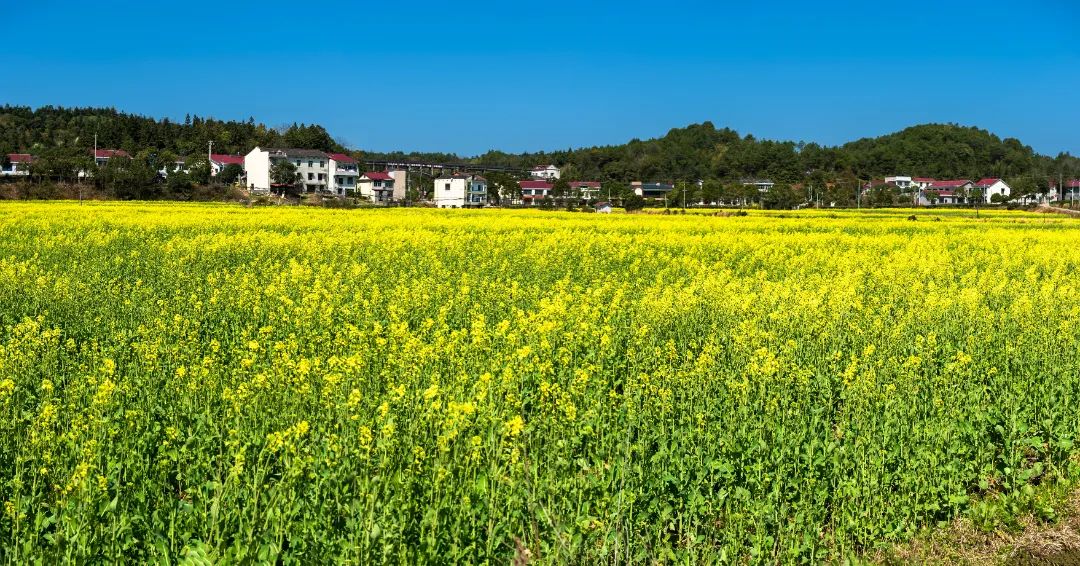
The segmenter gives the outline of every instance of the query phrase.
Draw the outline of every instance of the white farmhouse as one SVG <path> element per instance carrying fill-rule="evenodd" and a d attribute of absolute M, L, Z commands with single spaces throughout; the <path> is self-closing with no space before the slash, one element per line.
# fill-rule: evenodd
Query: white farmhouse
<path fill-rule="evenodd" d="M 560 178 L 561 174 L 560 169 L 553 164 L 548 164 L 550 165 L 533 167 L 530 172 L 531 177 L 538 179 L 556 180 Z"/>
<path fill-rule="evenodd" d="M 329 165 L 329 179 L 328 190 L 333 193 L 342 196 L 357 190 L 358 178 L 358 164 L 355 159 L 345 154 L 337 153 L 328 153 Z"/>
<path fill-rule="evenodd" d="M 393 198 L 395 185 L 394 179 L 389 173 L 383 172 L 366 172 L 358 178 L 357 189 L 361 196 L 375 202 L 388 202 Z"/>
<path fill-rule="evenodd" d="M 29 154 L 12 153 L 7 155 L 9 165 L 0 168 L 0 175 L 9 176 L 29 176 L 29 167 L 33 160 L 33 156 Z"/>
<path fill-rule="evenodd" d="M 281 161 L 289 161 L 295 166 L 299 175 L 301 185 L 306 192 L 326 191 L 329 185 L 329 156 L 323 151 L 292 148 L 264 148 L 256 147 L 244 157 L 244 166 L 247 176 L 247 183 L 253 191 L 269 191 L 271 187 L 277 186 L 270 177 L 270 171 L 274 163 Z"/>
<path fill-rule="evenodd" d="M 905 190 L 910 188 L 915 183 L 911 176 L 885 176 L 884 182 Z"/>
<path fill-rule="evenodd" d="M 486 179 L 478 175 L 466 174 L 456 174 L 449 176 L 442 176 L 434 180 L 433 200 L 436 207 L 441 208 L 451 208 L 482 207 L 487 201 L 487 188 Z"/>
<path fill-rule="evenodd" d="M 982 192 L 983 203 L 991 203 L 993 195 L 1000 195 L 999 200 L 1004 199 L 1009 197 L 1011 189 L 1001 178 L 986 178 L 978 180 L 974 185 L 974 188 Z"/>

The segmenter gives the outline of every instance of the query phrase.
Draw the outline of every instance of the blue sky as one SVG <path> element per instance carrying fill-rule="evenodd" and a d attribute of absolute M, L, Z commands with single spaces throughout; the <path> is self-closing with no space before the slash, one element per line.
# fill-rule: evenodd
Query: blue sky
<path fill-rule="evenodd" d="M 763 138 L 814 141 L 831 145 L 927 122 L 954 122 L 988 129 L 1003 137 L 1016 137 L 1043 153 L 1080 152 L 1080 4 L 1072 0 L 872 1 L 643 2 L 555 1 L 541 3 L 495 2 L 368 2 L 190 1 L 184 2 L 36 0 L 6 11 L 0 39 L 9 66 L 0 79 L 0 102 L 23 105 L 108 106 L 135 113 L 181 119 L 188 113 L 227 119 L 254 119 L 272 126 L 294 122 L 319 123 L 354 148 L 448 151 L 471 155 L 493 148 L 516 152 L 611 144 L 663 135 L 668 129 L 706 120 Z"/>

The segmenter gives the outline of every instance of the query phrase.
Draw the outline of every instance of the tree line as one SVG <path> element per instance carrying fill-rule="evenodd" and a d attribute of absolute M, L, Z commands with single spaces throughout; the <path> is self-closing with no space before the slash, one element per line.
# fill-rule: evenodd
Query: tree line
<path fill-rule="evenodd" d="M 917 125 L 895 133 L 834 146 L 792 141 L 760 140 L 708 122 L 672 129 L 662 137 L 646 140 L 635 139 L 624 144 L 542 152 L 513 154 L 494 150 L 474 157 L 439 153 L 349 151 L 343 140 L 336 140 L 320 125 L 294 124 L 272 128 L 253 120 L 231 121 L 189 116 L 181 122 L 123 113 L 113 108 L 0 107 L 0 154 L 29 151 L 45 161 L 36 167 L 41 175 L 57 180 L 70 180 L 85 165 L 96 134 L 99 148 L 125 149 L 147 168 L 160 167 L 171 160 L 206 155 L 210 141 L 216 153 L 244 154 L 255 146 L 290 147 L 348 153 L 360 159 L 466 163 L 515 168 L 524 172 L 534 166 L 553 163 L 561 167 L 564 178 L 601 181 L 616 191 L 601 194 L 624 195 L 629 181 L 663 181 L 686 185 L 679 197 L 697 201 L 735 203 L 746 201 L 803 199 L 843 204 L 853 203 L 862 184 L 892 174 L 948 178 L 1000 177 L 1023 190 L 1042 191 L 1049 178 L 1080 176 L 1080 159 L 1065 152 L 1053 157 L 1041 155 L 1015 138 L 1001 138 L 983 129 L 949 124 Z M 777 184 L 773 197 L 747 191 L 743 180 L 768 178 Z M 877 192 L 878 201 L 907 198 L 883 189 Z M 192 174 L 191 182 L 198 184 L 201 176 Z"/>

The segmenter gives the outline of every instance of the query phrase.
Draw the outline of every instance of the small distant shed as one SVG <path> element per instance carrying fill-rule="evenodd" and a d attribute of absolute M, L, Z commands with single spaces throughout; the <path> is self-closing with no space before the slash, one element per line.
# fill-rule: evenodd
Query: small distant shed
<path fill-rule="evenodd" d="M 595 212 L 600 213 L 610 214 L 612 211 L 612 205 L 608 202 L 600 202 L 595 205 Z"/>

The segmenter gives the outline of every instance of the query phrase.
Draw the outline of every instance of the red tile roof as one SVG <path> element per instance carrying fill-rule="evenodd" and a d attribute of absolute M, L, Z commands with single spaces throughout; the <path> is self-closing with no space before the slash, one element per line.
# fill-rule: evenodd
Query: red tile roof
<path fill-rule="evenodd" d="M 130 154 L 123 150 L 111 149 L 98 149 L 94 154 L 95 158 L 125 157 L 130 158 Z"/>
<path fill-rule="evenodd" d="M 341 163 L 356 163 L 356 160 L 349 156 L 345 154 L 339 153 L 329 153 L 329 157 L 334 160 Z"/>
<path fill-rule="evenodd" d="M 1001 180 L 1002 179 L 996 178 L 985 178 L 978 180 L 975 184 L 976 187 L 984 188 L 992 185 Z"/>
<path fill-rule="evenodd" d="M 532 181 L 524 180 L 519 182 L 520 188 L 525 189 L 550 189 L 554 186 L 552 184 L 545 181 Z"/>
<path fill-rule="evenodd" d="M 233 164 L 244 165 L 244 156 L 224 154 L 211 154 L 210 157 L 213 161 L 220 163 L 224 165 Z"/>
<path fill-rule="evenodd" d="M 600 188 L 601 184 L 600 182 L 590 181 L 570 181 L 569 184 L 572 188 L 582 188 L 586 187 L 591 188 Z"/>
<path fill-rule="evenodd" d="M 11 153 L 13 154 L 8 154 L 9 161 L 13 163 L 29 163 L 33 161 L 33 155 L 29 154 Z"/>
<path fill-rule="evenodd" d="M 962 186 L 971 182 L 970 180 L 942 180 L 938 181 L 936 180 L 931 183 L 931 188 L 937 189 L 938 188 L 957 188 Z"/>
<path fill-rule="evenodd" d="M 368 179 L 373 180 L 393 180 L 393 177 L 387 173 L 383 172 L 365 172 L 362 176 Z"/>

